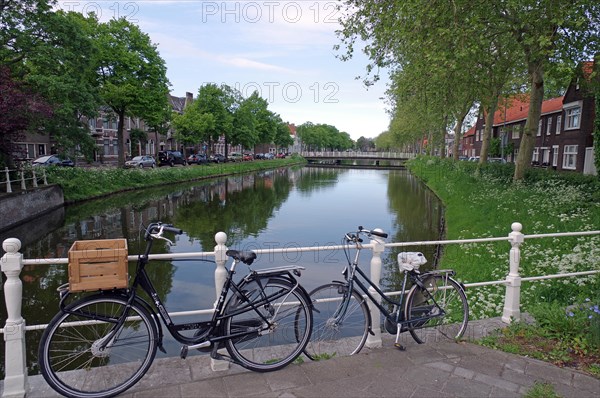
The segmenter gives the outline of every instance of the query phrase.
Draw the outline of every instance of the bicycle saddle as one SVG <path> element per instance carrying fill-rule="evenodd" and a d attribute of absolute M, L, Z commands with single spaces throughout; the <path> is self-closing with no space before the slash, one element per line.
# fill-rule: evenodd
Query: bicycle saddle
<path fill-rule="evenodd" d="M 227 250 L 226 255 L 233 258 L 234 260 L 243 262 L 244 263 L 248 265 L 251 265 L 252 263 L 257 257 L 256 253 L 249 251 L 248 251 Z"/>

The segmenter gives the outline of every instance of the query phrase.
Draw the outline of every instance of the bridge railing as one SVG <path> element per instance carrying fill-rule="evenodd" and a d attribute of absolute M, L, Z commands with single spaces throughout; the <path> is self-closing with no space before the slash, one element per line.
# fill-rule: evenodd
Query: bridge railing
<path fill-rule="evenodd" d="M 37 169 L 33 167 L 13 169 L 6 167 L 0 171 L 0 186 L 4 185 L 3 191 L 7 193 L 11 193 L 16 190 L 26 191 L 29 188 L 37 188 L 39 184 L 48 185 L 45 170 L 43 167 Z"/>
<path fill-rule="evenodd" d="M 312 157 L 335 158 L 366 158 L 397 159 L 410 159 L 416 157 L 415 153 L 386 152 L 374 152 L 366 151 L 368 152 L 352 151 L 303 151 L 299 154 L 304 157 Z"/>
<path fill-rule="evenodd" d="M 25 338 L 26 331 L 45 329 L 46 325 L 27 325 L 21 313 L 23 299 L 22 294 L 21 269 L 26 265 L 46 266 L 52 264 L 68 264 L 68 258 L 42 259 L 24 259 L 20 252 L 21 242 L 14 238 L 5 239 L 2 246 L 5 252 L 1 259 L 1 268 L 6 277 L 4 292 L 8 316 L 4 328 L 0 329 L 0 333 L 4 333 L 5 347 L 5 373 L 3 397 L 24 397 L 28 391 Z M 512 230 L 507 236 L 490 238 L 412 242 L 399 242 L 385 243 L 383 239 L 376 237 L 362 247 L 372 250 L 370 265 L 370 278 L 374 283 L 379 284 L 382 270 L 381 254 L 388 248 L 421 245 L 442 245 L 507 241 L 510 245 L 506 279 L 465 284 L 467 289 L 479 286 L 502 285 L 506 287 L 502 317 L 503 322 L 508 323 L 520 319 L 521 283 L 525 281 L 534 281 L 547 279 L 590 275 L 600 273 L 600 269 L 592 269 L 580 272 L 524 277 L 519 274 L 519 267 L 521 259 L 521 246 L 526 239 L 594 235 L 600 235 L 600 231 L 591 231 L 528 235 L 521 234 L 522 225 L 516 222 L 511 225 Z M 227 234 L 220 232 L 215 235 L 216 246 L 213 252 L 178 253 L 149 255 L 151 260 L 165 259 L 214 257 L 216 265 L 215 272 L 215 297 L 219 296 L 226 274 L 226 246 Z M 327 251 L 343 249 L 343 246 L 313 246 L 253 250 L 258 254 L 291 253 Z M 373 327 L 374 335 L 368 335 L 367 346 L 372 347 L 381 346 L 381 332 L 379 322 L 374 322 Z M 170 316 L 212 313 L 213 308 L 174 313 Z M 371 304 L 372 319 L 379 319 L 379 310 Z M 225 368 L 214 361 L 213 369 Z M 138 256 L 129 256 L 129 261 L 135 261 Z M 376 296 L 375 290 L 371 288 L 370 293 Z M 399 294 L 399 292 L 391 292 L 386 294 Z"/>

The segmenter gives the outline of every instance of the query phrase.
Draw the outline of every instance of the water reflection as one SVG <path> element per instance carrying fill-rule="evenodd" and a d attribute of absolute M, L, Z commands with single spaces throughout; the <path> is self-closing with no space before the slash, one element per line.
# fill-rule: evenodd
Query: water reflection
<path fill-rule="evenodd" d="M 16 237 L 22 241 L 24 258 L 56 258 L 67 257 L 68 250 L 75 240 L 127 237 L 130 255 L 142 251 L 141 226 L 157 220 L 174 224 L 184 230 L 186 234 L 176 237 L 176 246 L 170 247 L 160 241 L 155 244 L 154 253 L 212 251 L 215 245 L 214 236 L 219 230 L 228 233 L 228 247 L 242 249 L 291 248 L 316 245 L 325 246 L 338 245 L 343 234 L 363 224 L 366 228 L 381 228 L 390 234 L 389 241 L 437 240 L 442 207 L 436 197 L 417 180 L 405 171 L 299 168 L 286 168 L 205 181 L 170 185 L 116 195 L 67 207 L 40 220 L 6 232 L 0 238 Z M 152 261 L 148 270 L 157 290 L 165 300 L 169 311 L 177 311 L 211 307 L 216 297 L 214 286 L 214 264 L 191 261 Z M 21 275 L 24 285 L 23 315 L 29 325 L 47 323 L 58 307 L 56 288 L 68 280 L 66 265 L 26 266 Z M 342 251 L 332 249 L 314 253 L 262 254 L 256 262 L 257 268 L 293 263 L 305 266 L 306 270 L 300 280 L 308 290 L 337 278 L 346 262 Z M 384 252 L 384 271 L 381 283 L 387 288 L 397 287 L 398 281 L 396 258 L 399 249 Z M 28 365 L 31 372 L 36 372 L 37 343 L 41 333 L 27 332 Z M 433 261 L 434 247 L 413 247 L 401 249 L 423 251 L 429 260 Z M 169 339 L 166 346 L 169 355 L 178 355 L 178 345 Z M 361 263 L 368 272 L 370 254 L 366 250 Z M 6 320 L 6 310 L 2 296 L 0 316 Z"/>

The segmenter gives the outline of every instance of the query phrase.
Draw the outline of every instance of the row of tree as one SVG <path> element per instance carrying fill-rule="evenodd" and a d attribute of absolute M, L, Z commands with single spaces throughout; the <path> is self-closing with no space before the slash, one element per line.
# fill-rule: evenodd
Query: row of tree
<path fill-rule="evenodd" d="M 147 35 L 136 26 L 123 19 L 114 19 L 102 24 L 93 14 L 86 16 L 78 13 L 53 10 L 56 0 L 22 0 L 18 1 L 0 1 L 0 84 L 4 88 L 1 92 L 0 112 L 7 116 L 0 125 L 0 161 L 6 164 L 11 162 L 15 143 L 23 140 L 23 134 L 33 131 L 52 135 L 58 146 L 57 150 L 91 156 L 95 148 L 85 120 L 96 117 L 100 110 L 110 111 L 118 121 L 119 163 L 124 164 L 123 131 L 126 116 L 139 117 L 156 131 L 167 128 L 171 110 L 168 101 L 168 82 L 165 63 Z"/>
<path fill-rule="evenodd" d="M 125 19 L 112 19 L 104 23 L 92 14 L 85 16 L 79 13 L 53 10 L 56 0 L 36 0 L 0 1 L 0 115 L 0 164 L 11 164 L 16 142 L 23 142 L 25 133 L 32 132 L 51 134 L 61 152 L 92 157 L 96 144 L 89 132 L 88 120 L 97 116 L 99 111 L 107 112 L 118 120 L 117 133 L 119 164 L 125 163 L 124 130 L 126 117 L 141 118 L 153 133 L 164 135 L 173 126 L 176 139 L 187 146 L 214 142 L 224 135 L 226 143 L 251 148 L 260 143 L 273 143 L 284 148 L 292 144 L 289 128 L 279 115 L 268 109 L 268 102 L 255 93 L 244 99 L 240 92 L 226 85 L 207 84 L 199 88 L 197 99 L 180 114 L 174 114 L 168 99 L 169 89 L 165 62 L 147 34 Z M 313 129 L 307 127 L 306 139 L 313 145 L 345 149 L 351 141 L 346 133 L 339 133 L 335 127 L 317 125 L 318 130 L 328 130 L 327 138 L 318 138 L 318 144 L 312 137 L 322 137 L 321 133 L 308 133 Z M 132 139 L 143 140 L 143 132 L 137 130 L 132 133 Z"/>
<path fill-rule="evenodd" d="M 387 93 L 391 108 L 390 130 L 378 141 L 383 145 L 403 145 L 428 138 L 429 145 L 442 145 L 447 131 L 453 128 L 455 133 L 454 155 L 458 157 L 458 146 L 466 117 L 475 106 L 486 116 L 481 162 L 485 162 L 489 152 L 493 116 L 501 100 L 517 93 L 527 93 L 530 102 L 529 113 L 520 145 L 514 179 L 522 179 L 526 168 L 530 165 L 544 95 L 568 84 L 578 64 L 593 57 L 600 49 L 600 3 L 594 0 L 489 0 L 474 2 L 470 0 L 341 0 L 345 10 L 340 33 L 343 60 L 351 59 L 360 39 L 366 43 L 362 48 L 369 58 L 365 80 L 369 85 L 377 80 L 381 67 L 390 70 L 391 82 Z"/>
<path fill-rule="evenodd" d="M 254 148 L 257 144 L 266 143 L 274 143 L 280 147 L 287 147 L 293 144 L 288 123 L 283 121 L 279 115 L 268 109 L 268 102 L 256 92 L 244 99 L 239 91 L 225 84 L 220 86 L 210 83 L 200 87 L 197 98 L 190 104 L 186 106 L 182 114 L 175 114 L 172 123 L 175 130 L 175 139 L 190 146 L 205 142 L 209 144 L 224 136 L 227 151 L 228 144 L 235 145 L 240 145 L 245 148 Z"/>
<path fill-rule="evenodd" d="M 297 127 L 297 132 L 302 141 L 302 143 L 307 150 L 347 150 L 355 147 L 355 143 L 346 132 L 340 132 L 335 126 L 324 124 L 315 124 L 311 122 L 306 122 Z"/>

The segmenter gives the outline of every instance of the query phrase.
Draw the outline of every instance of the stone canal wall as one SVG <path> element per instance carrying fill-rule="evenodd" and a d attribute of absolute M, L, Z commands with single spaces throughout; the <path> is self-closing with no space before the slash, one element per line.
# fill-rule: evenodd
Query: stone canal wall
<path fill-rule="evenodd" d="M 57 185 L 42 187 L 20 192 L 8 193 L 0 195 L 0 231 L 16 226 L 20 224 L 34 219 L 52 210 L 64 206 L 64 195 L 61 187 Z"/>

